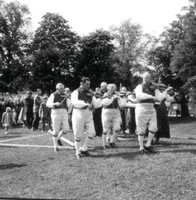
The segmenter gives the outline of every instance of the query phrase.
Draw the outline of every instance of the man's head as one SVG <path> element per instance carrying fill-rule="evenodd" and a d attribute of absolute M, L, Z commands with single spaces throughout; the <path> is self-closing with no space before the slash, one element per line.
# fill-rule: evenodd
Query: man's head
<path fill-rule="evenodd" d="M 71 93 L 70 88 L 66 87 L 65 89 L 65 93 L 68 94 L 70 94 Z"/>
<path fill-rule="evenodd" d="M 101 88 L 101 90 L 106 91 L 107 89 L 107 83 L 106 82 L 102 82 L 100 86 Z"/>
<path fill-rule="evenodd" d="M 27 91 L 27 96 L 32 96 L 32 92 L 31 91 Z"/>
<path fill-rule="evenodd" d="M 90 79 L 87 77 L 83 77 L 80 82 L 80 86 L 86 91 L 89 90 L 90 86 Z"/>
<path fill-rule="evenodd" d="M 120 92 L 123 93 L 127 93 L 127 91 L 126 87 L 121 87 Z"/>
<path fill-rule="evenodd" d="M 107 87 L 108 92 L 112 94 L 116 92 L 116 84 L 108 84 Z"/>
<path fill-rule="evenodd" d="M 145 72 L 142 77 L 143 79 L 143 83 L 146 84 L 150 83 L 151 79 L 151 76 L 149 72 Z"/>
<path fill-rule="evenodd" d="M 41 89 L 37 89 L 37 91 L 36 91 L 38 95 L 41 95 L 42 94 L 42 90 Z"/>
<path fill-rule="evenodd" d="M 43 102 L 47 102 L 48 98 L 49 97 L 45 96 L 43 98 Z"/>
<path fill-rule="evenodd" d="M 62 83 L 58 83 L 56 86 L 56 90 L 60 93 L 64 93 L 64 85 Z"/>

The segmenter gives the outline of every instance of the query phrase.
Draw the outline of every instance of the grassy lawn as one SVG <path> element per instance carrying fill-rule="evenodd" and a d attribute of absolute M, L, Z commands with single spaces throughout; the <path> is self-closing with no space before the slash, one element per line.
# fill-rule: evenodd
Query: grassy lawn
<path fill-rule="evenodd" d="M 11 198 L 68 199 L 76 199 L 127 200 L 196 200 L 196 119 L 190 119 L 170 118 L 171 139 L 162 139 L 160 145 L 154 146 L 159 153 L 155 154 L 140 155 L 138 152 L 138 145 L 137 138 L 133 136 L 125 141 L 116 142 L 119 148 L 115 149 L 108 149 L 105 153 L 101 147 L 101 138 L 95 138 L 91 144 L 94 148 L 91 152 L 92 156 L 83 158 L 79 161 L 76 160 L 74 150 L 66 149 L 62 149 L 58 152 L 54 152 L 53 148 L 33 147 L 8 147 L 0 146 L 0 198 Z M 10 140 L 3 143 L 11 144 L 52 145 L 52 137 L 46 133 L 36 132 L 19 127 L 12 130 L 10 134 L 5 137 L 3 129 L 0 130 L 0 141 L 5 140 Z M 69 133 L 66 137 L 73 141 L 73 135 Z M 30 137 L 24 139 L 21 137 Z"/>

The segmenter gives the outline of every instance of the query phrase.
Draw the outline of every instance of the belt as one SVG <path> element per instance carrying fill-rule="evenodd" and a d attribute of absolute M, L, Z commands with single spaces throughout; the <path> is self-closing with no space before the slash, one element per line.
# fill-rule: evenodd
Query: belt
<path fill-rule="evenodd" d="M 90 109 L 88 108 L 90 107 L 86 106 L 81 108 L 74 107 L 74 109 L 85 110 Z"/>

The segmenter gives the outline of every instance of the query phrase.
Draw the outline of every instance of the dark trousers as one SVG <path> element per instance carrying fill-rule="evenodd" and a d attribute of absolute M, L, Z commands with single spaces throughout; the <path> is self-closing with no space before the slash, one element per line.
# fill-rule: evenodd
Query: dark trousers
<path fill-rule="evenodd" d="M 50 118 L 46 118 L 44 117 L 40 120 L 42 120 L 42 131 L 45 131 L 45 126 L 46 120 L 48 123 L 49 130 L 50 129 L 52 129 L 51 124 L 51 119 Z"/>
<path fill-rule="evenodd" d="M 40 118 L 38 112 L 34 113 L 33 114 L 34 118 L 33 116 L 34 119 L 33 120 L 33 129 L 36 130 L 37 130 L 39 126 L 39 122 Z"/>
<path fill-rule="evenodd" d="M 96 108 L 93 112 L 93 119 L 95 128 L 96 136 L 102 136 L 103 129 L 102 124 L 101 118 L 102 108 Z"/>
<path fill-rule="evenodd" d="M 26 124 L 27 128 L 32 128 L 33 117 L 33 113 L 27 113 L 26 116 Z"/>
<path fill-rule="evenodd" d="M 129 130 L 130 134 L 135 134 L 136 129 L 135 114 L 135 108 L 131 108 L 133 107 L 129 108 L 130 110 L 130 115 Z"/>
<path fill-rule="evenodd" d="M 121 114 L 122 124 L 121 125 L 121 129 L 123 132 L 124 134 L 126 129 L 127 129 L 126 124 L 126 108 L 121 108 L 120 110 Z"/>

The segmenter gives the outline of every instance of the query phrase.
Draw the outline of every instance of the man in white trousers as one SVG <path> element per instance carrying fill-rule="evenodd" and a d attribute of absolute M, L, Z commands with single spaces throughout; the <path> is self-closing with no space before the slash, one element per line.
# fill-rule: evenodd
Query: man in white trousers
<path fill-rule="evenodd" d="M 95 94 L 89 91 L 90 85 L 90 79 L 87 77 L 83 77 L 80 83 L 80 87 L 74 91 L 71 95 L 71 104 L 73 105 L 72 122 L 72 127 L 74 135 L 75 142 L 76 154 L 77 159 L 81 158 L 79 157 L 89 156 L 90 154 L 88 151 L 88 147 L 89 143 L 95 136 L 95 131 L 92 112 L 92 109 L 95 108 L 101 107 L 101 99 L 96 99 L 93 95 Z M 85 131 L 86 135 L 82 149 L 81 148 L 81 142 L 82 136 Z"/>
<path fill-rule="evenodd" d="M 62 146 L 60 139 L 62 135 L 67 133 L 71 130 L 69 129 L 68 116 L 67 109 L 70 104 L 70 99 L 67 94 L 65 94 L 64 86 L 62 83 L 58 83 L 56 86 L 56 92 L 52 93 L 49 98 L 46 105 L 50 108 L 52 109 L 51 112 L 51 116 L 53 131 L 49 131 L 49 133 L 53 136 L 53 140 L 55 152 L 59 150 L 57 146 L 59 145 Z"/>
<path fill-rule="evenodd" d="M 154 107 L 154 104 L 156 100 L 161 101 L 165 98 L 166 98 L 167 93 L 167 89 L 161 93 L 158 88 L 158 86 L 152 85 L 151 79 L 151 75 L 147 72 L 146 71 L 143 75 L 143 80 L 142 84 L 140 84 L 135 88 L 135 92 L 137 101 L 135 112 L 136 117 L 136 124 L 137 128 L 136 129 L 138 137 L 139 144 L 140 150 L 139 152 L 143 154 L 144 153 L 150 152 L 151 153 L 155 153 L 155 151 L 151 145 L 152 140 L 157 131 L 157 120 L 156 111 Z M 144 147 L 144 136 L 146 133 L 147 130 L 148 132 L 148 137 L 146 145 Z"/>
<path fill-rule="evenodd" d="M 115 94 L 116 90 L 116 85 L 114 84 L 108 84 L 107 89 L 107 91 L 102 98 L 102 106 L 103 104 L 102 113 L 102 117 L 103 133 L 103 137 L 102 135 L 103 141 L 103 148 L 105 149 L 110 147 L 111 148 L 116 148 L 115 142 L 117 134 L 120 133 L 121 127 L 120 128 L 121 118 L 120 111 L 119 109 L 123 102 L 119 95 L 117 95 Z M 111 139 L 108 147 L 107 145 L 107 137 L 109 134 L 111 130 L 112 127 L 112 131 L 113 131 Z"/>

